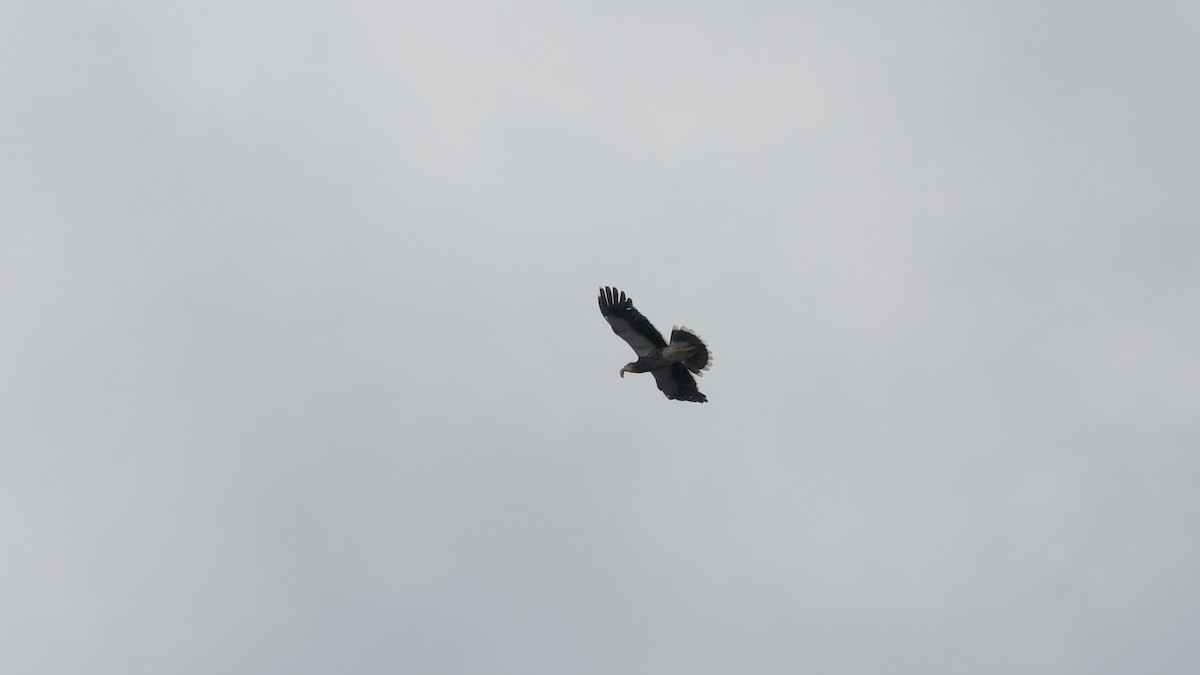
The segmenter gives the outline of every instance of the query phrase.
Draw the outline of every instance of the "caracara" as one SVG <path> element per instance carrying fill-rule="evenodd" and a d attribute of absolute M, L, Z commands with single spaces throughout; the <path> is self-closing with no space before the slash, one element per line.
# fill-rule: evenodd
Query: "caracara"
<path fill-rule="evenodd" d="M 652 372 L 658 387 L 669 399 L 704 403 L 708 398 L 698 390 L 693 374 L 700 376 L 711 366 L 712 358 L 709 349 L 695 333 L 686 327 L 673 327 L 670 343 L 666 342 L 658 331 L 633 305 L 632 300 L 615 288 L 605 287 L 600 289 L 599 306 L 602 314 L 617 335 L 627 342 L 639 357 L 636 361 L 627 364 L 619 371 L 622 378 L 626 372 L 639 373 Z"/>

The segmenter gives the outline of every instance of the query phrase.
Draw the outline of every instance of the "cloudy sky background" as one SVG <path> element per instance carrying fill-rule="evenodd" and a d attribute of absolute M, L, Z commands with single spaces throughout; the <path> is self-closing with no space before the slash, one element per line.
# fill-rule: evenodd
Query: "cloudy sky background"
<path fill-rule="evenodd" d="M 1152 673 L 1195 673 L 1200 666 L 1200 391 L 1200 9 L 1192 2 L 679 3 L 39 2 L 0 3 L 0 671 L 16 673 Z M 716 357 L 702 406 L 666 401 L 647 377 L 616 377 L 632 353 L 603 323 L 594 300 L 598 285 L 619 285 L 661 329 L 685 322 L 708 340 Z"/>

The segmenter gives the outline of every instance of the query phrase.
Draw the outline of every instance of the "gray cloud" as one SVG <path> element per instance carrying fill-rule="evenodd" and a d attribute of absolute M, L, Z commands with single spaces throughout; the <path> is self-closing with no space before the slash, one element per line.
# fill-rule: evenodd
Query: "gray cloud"
<path fill-rule="evenodd" d="M 0 661 L 7 673 L 521 672 L 1185 673 L 1197 668 L 1196 425 L 1197 147 L 1196 10 L 1181 3 L 1065 5 L 930 2 L 904 7 L 466 5 L 422 8 L 382 3 L 49 5 L 17 2 L 0 9 L 0 185 L 0 532 L 4 533 Z M 616 378 L 630 354 L 599 318 L 595 287 L 617 284 L 662 328 L 686 322 L 716 353 L 704 406 L 668 403 L 645 377 Z"/>

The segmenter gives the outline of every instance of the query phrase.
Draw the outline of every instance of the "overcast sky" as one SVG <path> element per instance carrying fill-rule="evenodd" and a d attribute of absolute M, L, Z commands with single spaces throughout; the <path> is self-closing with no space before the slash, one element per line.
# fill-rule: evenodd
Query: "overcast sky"
<path fill-rule="evenodd" d="M 0 15 L 0 672 L 28 674 L 269 674 L 1194 673 L 1200 669 L 1200 8 L 1190 1 L 737 3 L 6 1 Z M 617 377 L 633 353 L 605 325 L 594 299 L 601 284 L 621 287 L 660 329 L 688 324 L 716 354 L 702 405 L 667 401 L 648 375 Z"/>

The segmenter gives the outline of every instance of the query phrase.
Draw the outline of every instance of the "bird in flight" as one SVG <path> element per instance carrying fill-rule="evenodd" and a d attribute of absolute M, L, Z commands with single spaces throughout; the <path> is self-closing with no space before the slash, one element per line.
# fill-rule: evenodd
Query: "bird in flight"
<path fill-rule="evenodd" d="M 622 292 L 610 287 L 602 287 L 599 294 L 599 306 L 602 314 L 615 333 L 629 344 L 639 358 L 625 365 L 620 372 L 622 379 L 626 372 L 637 373 L 651 372 L 658 386 L 668 399 L 704 403 L 708 398 L 698 390 L 693 374 L 700 376 L 711 367 L 712 357 L 707 345 L 691 330 L 685 327 L 673 327 L 669 344 L 654 326 L 633 306 L 633 302 Z"/>

